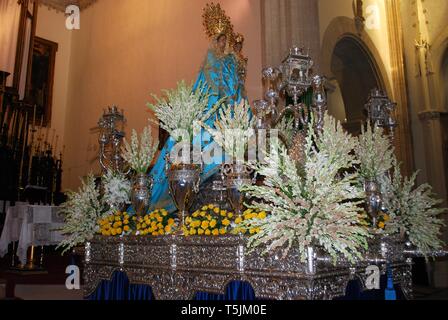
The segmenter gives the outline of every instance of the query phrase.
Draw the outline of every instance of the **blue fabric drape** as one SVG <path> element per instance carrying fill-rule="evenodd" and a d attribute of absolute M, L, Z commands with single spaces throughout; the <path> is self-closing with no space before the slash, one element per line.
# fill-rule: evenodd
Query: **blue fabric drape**
<path fill-rule="evenodd" d="M 153 300 L 153 295 L 151 287 L 147 285 L 130 284 L 127 275 L 123 272 L 114 272 L 111 281 L 102 280 L 95 291 L 91 295 L 86 298 L 89 300 L 107 300 L 105 301 L 114 300 Z"/>
<path fill-rule="evenodd" d="M 249 283 L 245 282 L 237 281 L 233 281 L 228 284 L 225 294 L 213 294 L 205 292 L 197 292 L 194 300 L 211 301 L 234 301 L 238 300 L 245 301 L 251 301 L 256 300 L 255 293 L 252 287 Z"/>
<path fill-rule="evenodd" d="M 212 108 L 220 98 L 227 97 L 226 104 L 232 104 L 236 102 L 240 102 L 243 98 L 239 83 L 237 71 L 236 61 L 228 56 L 218 57 L 213 50 L 209 50 L 206 60 L 202 68 L 193 87 L 193 91 L 197 89 L 199 85 L 206 85 L 208 94 L 211 94 L 208 101 L 208 109 Z M 152 191 L 150 211 L 157 208 L 164 208 L 171 213 L 176 210 L 172 199 L 168 191 L 168 183 L 165 171 L 165 156 L 170 153 L 176 143 L 171 136 L 169 137 L 150 173 L 155 182 Z M 214 162 L 205 166 L 201 176 L 201 182 L 205 181 L 217 171 L 221 158 Z M 206 153 L 213 148 L 215 142 L 211 139 L 206 143 L 201 146 Z M 206 121 L 207 126 L 213 127 L 215 117 L 213 116 Z"/>
<path fill-rule="evenodd" d="M 115 272 L 111 281 L 101 281 L 97 288 L 87 299 L 90 300 L 152 300 L 154 299 L 151 287 L 147 285 L 130 284 L 128 278 L 124 272 Z M 256 300 L 255 292 L 250 284 L 246 282 L 234 281 L 228 284 L 225 294 L 213 294 L 205 292 L 197 292 L 193 300 L 208 301 L 251 301 Z M 384 295 L 387 282 L 387 278 L 382 276 L 380 282 L 380 289 L 376 290 L 362 291 L 361 285 L 357 279 L 349 282 L 347 287 L 345 296 L 334 299 L 337 300 L 384 300 Z M 404 295 L 399 285 L 395 285 L 395 289 L 397 294 L 397 300 L 405 300 Z"/>

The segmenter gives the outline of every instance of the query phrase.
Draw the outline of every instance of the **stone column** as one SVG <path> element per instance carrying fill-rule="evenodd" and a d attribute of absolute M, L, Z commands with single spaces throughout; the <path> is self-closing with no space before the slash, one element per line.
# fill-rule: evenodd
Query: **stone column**
<path fill-rule="evenodd" d="M 279 65 L 283 59 L 287 56 L 289 48 L 294 45 L 302 46 L 310 49 L 310 53 L 315 63 L 314 72 L 319 73 L 320 47 L 319 16 L 318 11 L 318 2 L 315 0 L 261 0 L 262 32 L 263 67 Z"/>

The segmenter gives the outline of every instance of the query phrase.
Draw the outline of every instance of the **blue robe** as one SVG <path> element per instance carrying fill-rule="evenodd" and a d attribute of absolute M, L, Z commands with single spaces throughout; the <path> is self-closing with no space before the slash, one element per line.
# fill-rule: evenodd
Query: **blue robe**
<path fill-rule="evenodd" d="M 207 54 L 206 60 L 200 71 L 196 81 L 193 87 L 193 91 L 200 85 L 206 85 L 211 95 L 208 102 L 208 110 L 215 105 L 217 101 L 224 97 L 228 97 L 225 104 L 232 104 L 240 102 L 243 99 L 242 94 L 241 83 L 238 78 L 238 67 L 233 55 L 226 55 L 222 57 L 217 57 L 213 50 L 209 50 Z M 177 210 L 169 193 L 169 187 L 165 167 L 166 162 L 165 157 L 167 153 L 169 154 L 176 142 L 170 137 L 169 137 L 150 173 L 154 181 L 152 192 L 150 211 L 159 208 L 165 208 L 168 212 L 173 212 Z M 221 159 L 217 158 L 210 164 L 206 164 L 201 175 L 201 184 L 218 171 Z M 206 152 L 214 147 L 214 143 L 209 135 L 207 135 L 207 143 L 202 143 L 201 149 Z M 213 127 L 216 116 L 214 113 L 206 122 L 208 126 Z M 204 135 L 204 129 L 201 134 Z"/>

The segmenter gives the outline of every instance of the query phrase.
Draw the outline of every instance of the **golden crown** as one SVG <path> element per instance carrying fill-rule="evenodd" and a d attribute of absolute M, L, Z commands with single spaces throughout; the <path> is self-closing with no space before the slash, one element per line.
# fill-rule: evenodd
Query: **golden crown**
<path fill-rule="evenodd" d="M 244 36 L 242 34 L 238 33 L 235 35 L 234 36 L 234 43 L 243 43 L 244 41 Z"/>
<path fill-rule="evenodd" d="M 233 27 L 231 23 L 230 18 L 226 15 L 224 10 L 221 8 L 220 4 L 209 3 L 203 10 L 203 25 L 205 29 L 207 36 L 211 38 L 215 38 L 220 35 L 223 34 L 229 35 L 233 33 Z"/>

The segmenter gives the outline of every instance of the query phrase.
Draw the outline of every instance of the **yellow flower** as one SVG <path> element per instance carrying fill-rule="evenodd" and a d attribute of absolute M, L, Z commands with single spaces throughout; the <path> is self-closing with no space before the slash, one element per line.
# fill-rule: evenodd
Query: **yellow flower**
<path fill-rule="evenodd" d="M 165 228 L 164 227 L 162 223 L 158 223 L 157 226 L 157 228 L 161 229 Z"/>
<path fill-rule="evenodd" d="M 206 219 L 210 221 L 212 218 L 213 217 L 209 214 L 209 216 L 208 214 L 206 218 L 208 218 Z"/>
<path fill-rule="evenodd" d="M 213 204 L 209 204 L 208 207 L 208 209 L 214 209 L 214 205 Z"/>
<path fill-rule="evenodd" d="M 168 221 L 168 225 L 170 226 L 174 224 L 175 220 L 173 218 L 169 218 Z M 188 221 L 191 221 L 191 218 L 190 217 L 186 218 L 190 220 Z"/>
<path fill-rule="evenodd" d="M 379 228 L 383 229 L 385 226 L 384 222 L 379 222 L 378 225 Z"/>
<path fill-rule="evenodd" d="M 209 222 L 207 220 L 203 220 L 205 221 L 202 221 L 201 226 L 202 229 L 207 229 L 209 225 Z"/>
<path fill-rule="evenodd" d="M 116 229 L 117 235 L 120 235 L 122 233 L 122 229 L 120 228 L 118 228 Z"/>
<path fill-rule="evenodd" d="M 236 224 L 240 224 L 242 222 L 242 218 L 241 217 L 237 217 L 235 220 L 235 221 Z"/>
<path fill-rule="evenodd" d="M 223 220 L 222 223 L 224 226 L 228 226 L 230 223 L 230 222 L 227 218 Z"/>
<path fill-rule="evenodd" d="M 112 235 L 111 234 L 111 232 L 109 231 L 105 231 L 105 235 L 108 236 Z"/>
<path fill-rule="evenodd" d="M 164 229 L 163 228 L 159 230 L 159 234 L 162 235 L 166 234 L 165 233 Z"/>
<path fill-rule="evenodd" d="M 260 233 L 261 229 L 260 227 L 257 227 L 255 231 L 255 233 Z"/>
<path fill-rule="evenodd" d="M 227 213 L 225 210 L 222 210 L 219 212 L 222 217 L 226 217 Z M 217 211 L 216 213 L 218 213 Z"/>
<path fill-rule="evenodd" d="M 166 228 L 164 229 L 166 233 L 170 233 L 171 231 L 171 227 L 172 226 L 168 225 L 164 227 Z"/>
<path fill-rule="evenodd" d="M 198 232 L 197 230 L 198 235 L 203 235 L 204 233 L 204 229 L 200 228 L 199 230 L 198 228 Z"/>
<path fill-rule="evenodd" d="M 390 216 L 386 214 L 384 214 L 383 217 L 384 221 L 386 222 L 390 220 Z"/>
<path fill-rule="evenodd" d="M 135 217 L 134 215 L 132 218 L 133 221 L 136 221 L 137 219 L 136 215 Z"/>
<path fill-rule="evenodd" d="M 205 217 L 206 216 L 206 212 L 205 211 L 201 211 L 200 214 L 201 217 Z"/>
<path fill-rule="evenodd" d="M 251 228 L 249 231 L 250 234 L 254 234 L 256 232 L 256 228 Z"/>
<path fill-rule="evenodd" d="M 123 230 L 127 232 L 128 231 L 130 230 L 129 226 L 127 225 L 125 226 L 124 226 Z"/>
<path fill-rule="evenodd" d="M 226 229 L 225 228 L 221 228 L 219 231 L 220 234 L 222 235 L 226 234 Z"/>
<path fill-rule="evenodd" d="M 195 218 L 198 217 L 199 213 L 198 211 L 197 211 L 193 213 L 192 216 L 193 217 Z"/>
<path fill-rule="evenodd" d="M 155 231 L 155 232 L 152 233 L 153 236 L 158 236 L 159 234 L 159 233 Z"/>
<path fill-rule="evenodd" d="M 196 233 L 196 229 L 195 228 L 191 228 L 189 232 L 190 235 L 195 235 Z"/>
<path fill-rule="evenodd" d="M 219 231 L 216 227 L 214 230 L 213 228 L 212 234 L 215 236 L 219 235 Z"/>
<path fill-rule="evenodd" d="M 159 216 L 156 218 L 158 222 L 162 222 L 163 220 L 164 219 L 160 216 Z"/>
<path fill-rule="evenodd" d="M 211 233 L 212 232 L 208 229 L 205 230 L 205 235 L 209 236 Z"/>
<path fill-rule="evenodd" d="M 208 208 L 208 206 L 204 206 L 201 208 L 202 211 L 206 211 Z"/>
<path fill-rule="evenodd" d="M 196 228 L 200 227 L 201 225 L 201 221 L 200 220 L 196 220 L 196 222 L 195 220 L 193 224 L 192 222 L 192 226 Z"/>
<path fill-rule="evenodd" d="M 214 228 L 216 226 L 217 222 L 214 218 L 213 220 L 211 220 L 209 225 L 210 225 L 211 228 Z"/>
<path fill-rule="evenodd" d="M 113 216 L 109 216 L 108 220 L 111 222 L 114 221 L 114 217 Z"/>
<path fill-rule="evenodd" d="M 115 219 L 115 221 L 120 221 L 121 220 L 120 217 L 116 216 Z"/>
<path fill-rule="evenodd" d="M 266 212 L 265 211 L 261 211 L 258 215 L 258 219 L 265 219 L 266 217 Z"/>
<path fill-rule="evenodd" d="M 216 214 L 220 213 L 220 209 L 217 207 L 216 206 L 213 210 L 215 214 L 216 212 Z"/>
<path fill-rule="evenodd" d="M 232 218 L 234 216 L 232 212 L 230 212 L 227 214 L 228 218 Z"/>
<path fill-rule="evenodd" d="M 152 227 L 156 227 L 157 226 L 157 222 L 156 221 L 152 221 L 151 224 Z"/>
<path fill-rule="evenodd" d="M 141 228 L 141 224 L 137 224 L 136 228 L 137 226 L 137 230 L 140 230 Z"/>
<path fill-rule="evenodd" d="M 116 211 L 115 214 L 115 216 L 119 216 L 122 214 L 118 211 Z"/>
<path fill-rule="evenodd" d="M 141 227 L 144 229 L 147 228 L 147 224 L 146 223 L 142 223 Z"/>
<path fill-rule="evenodd" d="M 252 209 L 248 209 L 244 211 L 243 214 L 244 215 L 250 214 L 252 211 Z"/>
<path fill-rule="evenodd" d="M 167 211 L 163 210 L 162 213 L 163 216 L 167 216 L 168 212 L 167 214 Z"/>

